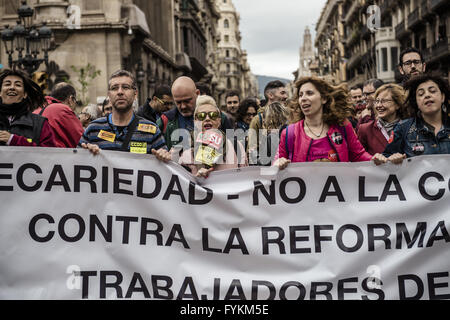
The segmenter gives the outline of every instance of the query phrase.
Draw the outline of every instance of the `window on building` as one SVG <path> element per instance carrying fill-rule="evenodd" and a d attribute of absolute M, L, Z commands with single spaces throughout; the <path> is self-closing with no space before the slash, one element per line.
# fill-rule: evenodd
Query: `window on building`
<path fill-rule="evenodd" d="M 230 51 L 228 50 L 226 50 L 226 56 L 227 58 L 230 57 Z"/>
<path fill-rule="evenodd" d="M 391 70 L 394 71 L 395 71 L 396 67 L 396 65 L 399 59 L 398 52 L 398 48 L 396 47 L 391 47 L 391 62 L 392 60 L 391 66 Z"/>
<path fill-rule="evenodd" d="M 230 20 L 226 19 L 224 21 L 224 28 L 227 28 L 228 30 L 229 26 L 229 21 Z"/>
<path fill-rule="evenodd" d="M 382 71 L 384 72 L 388 71 L 388 57 L 387 48 L 381 48 L 382 56 Z"/>
<path fill-rule="evenodd" d="M 230 73 L 231 72 L 231 68 L 230 64 L 226 64 L 226 69 L 227 73 Z"/>
<path fill-rule="evenodd" d="M 227 80 L 227 89 L 231 89 L 232 87 L 231 80 L 229 77 Z"/>
<path fill-rule="evenodd" d="M 3 2 L 4 10 L 6 11 L 4 11 L 6 15 L 16 15 L 17 13 L 17 11 L 20 5 L 20 1 L 18 0 L 4 0 Z"/>
<path fill-rule="evenodd" d="M 102 5 L 101 0 L 83 0 L 83 9 L 86 11 L 95 11 L 100 10 L 102 9 Z"/>
<path fill-rule="evenodd" d="M 376 50 L 376 58 L 377 72 L 379 73 L 381 72 L 380 63 L 379 50 Z"/>
<path fill-rule="evenodd" d="M 225 42 L 229 42 L 229 35 L 225 35 L 224 38 Z"/>

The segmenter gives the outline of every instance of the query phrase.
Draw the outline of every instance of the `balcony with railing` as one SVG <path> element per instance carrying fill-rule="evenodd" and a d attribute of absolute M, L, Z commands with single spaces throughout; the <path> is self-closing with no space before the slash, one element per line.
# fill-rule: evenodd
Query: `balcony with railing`
<path fill-rule="evenodd" d="M 408 34 L 408 30 L 405 29 L 405 21 L 401 21 L 395 28 L 396 36 L 397 38 L 401 38 L 407 35 Z"/>
<path fill-rule="evenodd" d="M 361 35 L 361 36 L 363 39 L 367 39 L 370 38 L 371 32 L 371 31 L 366 25 L 362 26 Z"/>
<path fill-rule="evenodd" d="M 430 9 L 434 11 L 436 11 L 446 4 L 448 5 L 448 0 L 431 0 L 430 3 Z"/>
<path fill-rule="evenodd" d="M 425 48 L 421 50 L 424 61 L 427 62 L 430 60 L 432 52 L 431 53 L 431 48 Z"/>
<path fill-rule="evenodd" d="M 361 5 L 360 2 L 355 0 L 356 1 L 352 1 L 352 4 L 350 8 L 346 14 L 343 20 L 343 22 L 344 24 L 351 20 L 352 16 L 359 11 L 356 9 L 359 9 Z"/>
<path fill-rule="evenodd" d="M 429 0 L 423 0 L 421 4 L 421 18 L 424 19 L 432 16 L 433 14 L 431 10 L 429 8 Z"/>
<path fill-rule="evenodd" d="M 431 58 L 434 59 L 438 59 L 442 57 L 447 54 L 447 56 L 450 52 L 450 48 L 449 44 L 448 39 L 449 38 L 445 37 L 432 46 L 431 51 Z"/>
<path fill-rule="evenodd" d="M 384 41 L 389 41 L 397 39 L 395 37 L 394 27 L 384 27 L 379 29 L 378 29 L 375 34 L 375 43 L 378 43 Z"/>
<path fill-rule="evenodd" d="M 415 10 L 408 15 L 408 28 L 411 29 L 415 27 L 419 24 L 419 10 L 418 6 Z"/>

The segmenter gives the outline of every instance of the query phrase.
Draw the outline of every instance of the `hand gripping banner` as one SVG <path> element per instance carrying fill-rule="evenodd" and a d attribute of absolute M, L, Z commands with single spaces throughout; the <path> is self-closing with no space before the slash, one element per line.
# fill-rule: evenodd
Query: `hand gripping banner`
<path fill-rule="evenodd" d="M 450 155 L 426 156 L 409 159 L 399 166 L 389 164 L 377 167 L 372 163 L 307 163 L 291 164 L 283 171 L 265 167 L 253 167 L 212 173 L 208 179 L 197 179 L 175 163 L 163 164 L 152 156 L 103 151 L 96 157 L 84 150 L 0 147 L 0 299 L 178 299 L 193 300 L 342 299 L 370 300 L 393 299 L 450 299 Z"/>

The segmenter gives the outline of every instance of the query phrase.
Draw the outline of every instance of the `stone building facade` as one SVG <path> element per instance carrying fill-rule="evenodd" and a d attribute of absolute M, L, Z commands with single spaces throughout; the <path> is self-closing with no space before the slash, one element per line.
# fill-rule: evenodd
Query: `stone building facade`
<path fill-rule="evenodd" d="M 321 75 L 330 77 L 334 82 L 346 82 L 351 86 L 362 83 L 369 78 L 378 78 L 388 82 L 399 81 L 398 65 L 400 52 L 405 48 L 411 46 L 421 50 L 427 63 L 427 69 L 438 71 L 448 78 L 450 74 L 449 64 L 450 48 L 449 44 L 450 34 L 450 2 L 443 0 L 328 0 L 323 10 L 316 29 L 316 40 L 315 44 L 319 51 L 319 68 Z M 341 62 L 337 63 L 340 57 Z"/>
<path fill-rule="evenodd" d="M 219 87 L 221 93 L 218 101 L 221 106 L 225 106 L 225 94 L 227 90 L 238 90 L 242 97 L 252 96 L 256 96 L 258 92 L 258 87 L 256 78 L 251 72 L 247 59 L 247 55 L 246 51 L 241 49 L 241 34 L 239 28 L 239 23 L 240 17 L 231 0 L 216 0 L 220 13 L 221 18 L 219 19 L 218 29 L 220 37 L 218 48 L 219 76 L 218 75 Z"/>
<path fill-rule="evenodd" d="M 196 81 L 203 81 L 211 84 L 213 91 L 217 85 L 218 64 L 216 60 L 218 41 L 217 23 L 220 17 L 215 0 L 70 0 L 28 0 L 28 4 L 35 9 L 34 23 L 41 25 L 44 21 L 54 31 L 53 46 L 49 56 L 50 63 L 48 68 L 41 64 L 41 70 L 48 72 L 52 83 L 68 78 L 77 86 L 78 75 L 71 66 L 79 68 L 90 64 L 102 73 L 94 79 L 88 90 L 88 100 L 95 103 L 98 96 L 105 96 L 107 92 L 107 80 L 110 74 L 119 69 L 127 69 L 137 76 L 140 91 L 139 98 L 140 104 L 153 93 L 156 86 L 160 84 L 170 84 L 177 76 L 186 75 L 191 77 Z M 17 9 L 20 5 L 20 0 L 0 0 L 0 30 L 7 24 L 14 25 L 17 18 Z M 0 49 L 0 61 L 6 66 L 8 61 L 2 43 Z"/>

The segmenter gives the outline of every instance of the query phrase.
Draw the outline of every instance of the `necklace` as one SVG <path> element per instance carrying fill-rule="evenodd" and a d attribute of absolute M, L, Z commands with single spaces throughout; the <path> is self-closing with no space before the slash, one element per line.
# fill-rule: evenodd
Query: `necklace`
<path fill-rule="evenodd" d="M 324 123 L 322 121 L 322 127 L 320 133 L 318 135 L 313 132 L 309 126 L 306 121 L 304 122 L 311 133 L 316 137 L 320 137 L 322 135 L 324 127 Z"/>

